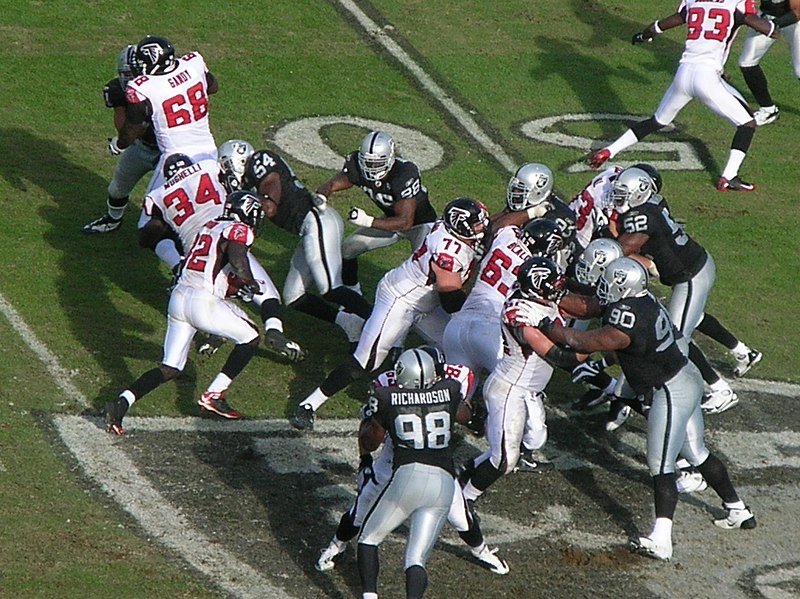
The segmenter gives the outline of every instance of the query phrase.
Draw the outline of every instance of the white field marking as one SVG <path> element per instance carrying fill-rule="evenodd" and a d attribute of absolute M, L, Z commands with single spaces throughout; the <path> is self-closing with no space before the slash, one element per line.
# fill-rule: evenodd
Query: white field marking
<path fill-rule="evenodd" d="M 590 138 L 556 131 L 550 133 L 546 130 L 564 122 L 575 122 L 609 120 L 626 122 L 636 118 L 637 115 L 598 113 L 581 113 L 577 114 L 565 114 L 531 120 L 519 127 L 523 135 L 541 142 L 558 146 L 575 148 L 587 153 L 591 150 L 600 148 L 610 144 L 612 140 L 594 140 Z M 659 170 L 705 170 L 691 143 L 678 141 L 650 142 L 643 141 L 636 144 L 634 148 L 637 152 L 672 153 L 678 156 L 677 160 L 648 161 Z M 573 173 L 593 170 L 584 160 L 568 167 L 567 171 Z M 622 166 L 630 166 L 636 161 L 619 161 L 614 158 L 613 163 Z M 668 133 L 675 130 L 674 126 L 670 125 L 661 130 L 662 133 Z"/>
<path fill-rule="evenodd" d="M 729 462 L 742 469 L 760 469 L 766 467 L 777 467 L 800 468 L 800 432 L 788 431 L 778 432 L 764 432 L 760 433 L 746 432 L 727 432 L 723 434 L 712 430 L 709 436 L 713 441 L 714 447 L 726 455 Z"/>
<path fill-rule="evenodd" d="M 380 27 L 371 19 L 351 0 L 339 0 L 339 4 L 353 16 L 364 30 L 368 34 L 385 48 L 395 59 L 399 61 L 427 92 L 447 110 L 478 144 L 484 148 L 494 159 L 511 173 L 515 172 L 517 167 L 515 161 L 495 142 L 485 133 L 468 111 L 459 106 L 433 79 L 430 75 L 405 52 L 389 35 L 385 29 Z"/>
<path fill-rule="evenodd" d="M 320 133 L 323 127 L 335 124 L 344 124 L 371 130 L 379 130 L 388 133 L 398 145 L 398 152 L 403 158 L 413 161 L 421 171 L 433 169 L 443 161 L 444 151 L 440 144 L 419 131 L 391 123 L 351 116 L 326 116 L 304 118 L 284 124 L 275 132 L 273 140 L 276 145 L 296 159 L 309 165 L 332 170 L 340 170 L 345 159 L 326 144 Z"/>
<path fill-rule="evenodd" d="M 76 458 L 87 475 L 99 484 L 104 492 L 135 518 L 148 535 L 183 557 L 190 565 L 206 575 L 215 584 L 237 597 L 259 599 L 266 597 L 281 599 L 290 599 L 293 597 L 272 584 L 251 567 L 201 533 L 193 529 L 178 508 L 174 507 L 152 487 L 148 480 L 140 474 L 136 466 L 114 442 L 122 440 L 106 433 L 93 422 L 79 416 L 55 416 L 54 421 L 64 442 Z"/>
<path fill-rule="evenodd" d="M 797 594 L 790 589 L 800 587 L 800 565 L 794 563 L 782 568 L 778 567 L 767 572 L 760 574 L 755 577 L 755 586 L 765 599 L 797 599 Z M 792 585 L 785 588 L 781 588 L 781 584 L 787 584 Z"/>
<path fill-rule="evenodd" d="M 12 305 L 0 293 L 0 310 L 24 342 L 37 356 L 54 380 L 57 386 L 63 391 L 67 398 L 76 402 L 84 409 L 90 406 L 89 401 L 71 381 L 72 375 L 61 366 L 58 359 L 45 344 L 41 342 Z"/>
<path fill-rule="evenodd" d="M 790 383 L 764 380 L 754 379 L 736 379 L 731 382 L 733 388 L 739 391 L 745 391 L 790 397 L 791 398 L 800 399 L 800 385 Z"/>

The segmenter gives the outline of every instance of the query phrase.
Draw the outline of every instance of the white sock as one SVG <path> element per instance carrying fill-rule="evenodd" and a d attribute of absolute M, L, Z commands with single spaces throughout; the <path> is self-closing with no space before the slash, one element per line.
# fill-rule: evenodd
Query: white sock
<path fill-rule="evenodd" d="M 300 405 L 306 406 L 310 406 L 315 412 L 330 398 L 322 392 L 320 388 L 316 388 L 307 398 L 302 401 Z"/>
<path fill-rule="evenodd" d="M 469 500 L 474 501 L 482 495 L 482 491 L 478 490 L 471 482 L 467 482 L 467 483 L 463 488 L 463 493 L 465 500 Z"/>
<path fill-rule="evenodd" d="M 739 509 L 737 510 L 745 509 L 746 506 L 742 500 L 733 503 L 729 503 L 725 502 L 723 506 L 727 509 Z"/>
<path fill-rule="evenodd" d="M 133 393 L 129 390 L 126 390 L 121 393 L 120 392 L 120 397 L 123 397 L 127 402 L 130 408 L 136 400 L 136 399 Z"/>
<path fill-rule="evenodd" d="M 364 592 L 363 594 L 362 592 L 362 599 L 379 599 L 379 597 L 377 593 L 368 592 Z"/>
<path fill-rule="evenodd" d="M 607 147 L 610 153 L 610 157 L 613 157 L 623 150 L 633 145 L 639 141 L 634 132 L 629 128 L 624 134 Z"/>
<path fill-rule="evenodd" d="M 265 321 L 265 330 L 275 329 L 282 333 L 283 331 L 283 325 L 280 319 L 275 317 L 271 317 Z"/>
<path fill-rule="evenodd" d="M 211 392 L 220 393 L 226 391 L 229 387 L 232 381 L 232 379 L 223 373 L 219 373 L 209 387 L 208 386 L 207 392 Z"/>
<path fill-rule="evenodd" d="M 714 383 L 709 385 L 710 389 L 713 391 L 722 391 L 730 388 L 730 386 L 724 379 L 720 378 L 719 380 Z"/>
<path fill-rule="evenodd" d="M 656 518 L 653 530 L 649 536 L 657 545 L 666 545 L 671 544 L 671 536 L 673 524 L 672 519 L 663 517 Z"/>
<path fill-rule="evenodd" d="M 746 155 L 745 153 L 740 150 L 735 149 L 731 149 L 729 155 L 728 161 L 723 171 L 721 176 L 729 180 L 737 176 L 740 167 Z"/>
<path fill-rule="evenodd" d="M 112 206 L 111 204 L 107 202 L 107 212 L 110 217 L 118 220 L 123 217 L 127 203 L 121 207 Z"/>

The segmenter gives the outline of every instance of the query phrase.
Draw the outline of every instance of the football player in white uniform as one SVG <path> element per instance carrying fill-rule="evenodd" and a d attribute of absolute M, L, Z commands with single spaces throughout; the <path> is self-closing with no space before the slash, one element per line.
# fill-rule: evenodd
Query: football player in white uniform
<path fill-rule="evenodd" d="M 742 95 L 722 78 L 724 67 L 731 45 L 739 27 L 745 25 L 769 37 L 779 37 L 780 28 L 773 23 L 757 16 L 753 0 L 717 0 L 712 3 L 701 0 L 682 0 L 676 13 L 656 21 L 643 31 L 633 35 L 632 44 L 648 43 L 665 30 L 687 24 L 687 35 L 682 56 L 674 79 L 653 116 L 634 125 L 610 145 L 594 153 L 589 160 L 590 167 L 598 168 L 621 151 L 633 145 L 648 135 L 670 124 L 684 106 L 696 97 L 710 109 L 735 125 L 736 129 L 726 165 L 717 184 L 719 191 L 754 191 L 756 186 L 741 179 L 738 172 L 753 139 L 756 123 Z"/>
<path fill-rule="evenodd" d="M 334 558 L 345 550 L 349 542 L 358 534 L 366 514 L 376 497 L 391 478 L 394 451 L 391 439 L 387 434 L 377 459 L 373 460 L 372 455 L 359 446 L 361 458 L 357 480 L 357 494 L 351 506 L 342 516 L 335 533 L 328 546 L 321 550 L 319 557 L 315 564 L 317 570 L 326 571 L 335 567 Z M 459 535 L 470 547 L 472 555 L 487 566 L 493 573 L 506 574 L 509 569 L 507 563 L 496 556 L 497 548 L 492 549 L 485 543 L 478 519 L 474 518 L 463 497 L 460 486 L 455 480 L 455 490 L 448 517 L 449 523 L 458 531 Z M 438 378 L 452 378 L 461 383 L 461 396 L 467 398 L 472 395 L 476 381 L 474 373 L 467 366 L 445 363 L 444 355 L 434 346 L 423 346 L 416 349 L 426 352 L 434 359 Z M 373 383 L 373 388 L 398 386 L 395 370 L 389 370 L 378 376 Z M 362 420 L 371 418 L 373 411 L 368 403 L 362 410 Z"/>
<path fill-rule="evenodd" d="M 559 322 L 561 318 L 557 303 L 565 291 L 565 278 L 557 265 L 547 257 L 532 257 L 521 264 L 517 277 L 517 286 L 504 302 L 502 315 L 503 357 L 485 383 L 483 391 L 488 413 L 486 428 L 489 450 L 476 458 L 465 468 L 460 477 L 465 498 L 473 503 L 492 484 L 505 474 L 512 472 L 518 460 L 527 420 L 535 423 L 527 438 L 534 450 L 540 449 L 548 439 L 543 402 L 543 392 L 551 377 L 554 363 L 565 368 L 577 365 L 577 361 L 546 338 L 535 326 L 545 316 Z"/>
<path fill-rule="evenodd" d="M 164 342 L 164 355 L 160 365 L 142 375 L 116 398 L 105 405 L 107 431 L 119 435 L 126 434 L 122 421 L 130 406 L 163 383 L 175 379 L 184 368 L 195 334 L 199 330 L 231 340 L 236 344 L 220 372 L 198 401 L 199 408 L 229 419 L 238 419 L 242 415 L 227 404 L 225 394 L 233 380 L 255 355 L 259 342 L 258 326 L 239 308 L 227 299 L 232 288 L 245 290 L 254 295 L 260 291 L 258 281 L 254 278 L 247 256 L 265 216 L 259 198 L 249 192 L 237 192 L 227 197 L 222 218 L 207 222 L 198 233 L 183 265 L 180 277 L 170 296 L 167 329 Z"/>
<path fill-rule="evenodd" d="M 441 220 L 436 223 L 420 247 L 403 263 L 386 274 L 378 283 L 373 311 L 365 324 L 355 351 L 350 359 L 332 371 L 321 385 L 299 404 L 290 419 L 290 424 L 297 429 L 313 429 L 314 414 L 326 400 L 361 376 L 378 368 L 397 341 L 405 335 L 412 326 L 430 343 L 441 344 L 443 332 L 450 315 L 460 309 L 467 297 L 462 289 L 472 270 L 477 248 L 489 228 L 489 216 L 486 207 L 480 202 L 465 198 L 458 198 L 447 204 Z"/>

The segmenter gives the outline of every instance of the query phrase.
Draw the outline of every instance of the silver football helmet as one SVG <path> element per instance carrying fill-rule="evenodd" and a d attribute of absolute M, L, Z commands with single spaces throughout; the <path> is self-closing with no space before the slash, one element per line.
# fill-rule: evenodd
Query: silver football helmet
<path fill-rule="evenodd" d="M 547 200 L 552 192 L 554 179 L 552 171 L 545 165 L 537 163 L 526 163 L 519 167 L 508 183 L 506 200 L 508 208 L 512 211 L 522 211 L 538 205 Z"/>
<path fill-rule="evenodd" d="M 649 174 L 640 168 L 630 167 L 622 171 L 612 185 L 611 198 L 614 208 L 618 213 L 623 214 L 632 208 L 643 204 L 649 200 L 656 192 L 656 187 L 655 183 Z"/>
<path fill-rule="evenodd" d="M 117 59 L 117 70 L 119 82 L 124 90 L 128 82 L 137 77 L 141 72 L 140 68 L 136 59 L 136 55 L 137 45 L 127 45 L 120 53 Z"/>
<path fill-rule="evenodd" d="M 576 278 L 581 284 L 595 286 L 608 265 L 613 261 L 624 256 L 624 251 L 621 245 L 615 240 L 606 238 L 598 238 L 590 242 L 584 251 L 579 257 L 575 266 L 575 272 Z"/>
<path fill-rule="evenodd" d="M 394 141 L 389 135 L 381 131 L 371 131 L 363 140 L 358 153 L 358 164 L 365 178 L 369 181 L 378 181 L 385 177 L 394 165 L 396 158 L 396 150 Z"/>
<path fill-rule="evenodd" d="M 225 177 L 235 181 L 233 187 L 238 189 L 245 171 L 245 165 L 250 156 L 254 153 L 254 149 L 252 145 L 246 141 L 238 139 L 233 139 L 225 142 L 218 148 L 218 163 Z"/>
<path fill-rule="evenodd" d="M 430 353 L 423 349 L 418 348 L 406 350 L 402 353 L 395 364 L 394 369 L 397 384 L 399 387 L 411 389 L 424 389 L 433 386 L 440 378 L 437 372 L 436 362 Z"/>
<path fill-rule="evenodd" d="M 630 257 L 623 257 L 615 260 L 608 265 L 598 281 L 597 288 L 597 295 L 601 304 L 605 305 L 616 302 L 629 297 L 640 297 L 648 293 L 648 273 L 642 264 Z"/>

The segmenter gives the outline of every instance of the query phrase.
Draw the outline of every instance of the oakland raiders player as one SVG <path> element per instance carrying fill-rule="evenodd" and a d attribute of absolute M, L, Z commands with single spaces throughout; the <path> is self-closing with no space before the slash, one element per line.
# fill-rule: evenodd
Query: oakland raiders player
<path fill-rule="evenodd" d="M 149 127 L 153 128 L 162 156 L 147 191 L 158 187 L 164 183 L 162 174 L 163 160 L 174 153 L 183 153 L 195 160 L 217 157 L 217 147 L 209 127 L 209 95 L 216 93 L 219 87 L 217 80 L 207 69 L 203 56 L 198 52 L 190 52 L 176 59 L 173 45 L 163 37 L 147 36 L 137 44 L 136 59 L 142 73 L 127 84 L 126 91 L 126 117 L 118 137 L 117 146 L 122 150 L 145 133 Z"/>
<path fill-rule="evenodd" d="M 287 305 L 315 317 L 341 326 L 351 342 L 357 341 L 364 322 L 369 316 L 371 307 L 364 297 L 342 285 L 341 264 L 341 245 L 344 229 L 342 219 L 334 208 L 328 205 L 324 197 L 311 193 L 297 177 L 292 169 L 280 155 L 268 149 L 254 151 L 250 144 L 242 140 L 231 140 L 219 147 L 219 160 L 228 185 L 256 192 L 261 196 L 267 218 L 277 226 L 301 239 L 292 257 L 289 270 L 283 289 L 283 299 Z M 308 293 L 313 284 L 321 296 Z"/>
<path fill-rule="evenodd" d="M 330 397 L 366 373 L 377 370 L 395 343 L 413 327 L 429 342 L 437 345 L 441 344 L 443 332 L 450 315 L 460 309 L 466 298 L 463 287 L 472 271 L 477 248 L 489 228 L 488 211 L 482 203 L 468 198 L 457 198 L 446 206 L 441 220 L 436 223 L 420 247 L 403 263 L 386 274 L 378 283 L 374 308 L 364 327 L 352 357 L 332 371 L 321 385 L 300 403 L 289 420 L 292 426 L 299 429 L 313 429 L 314 414 Z"/>
<path fill-rule="evenodd" d="M 359 533 L 365 515 L 377 496 L 391 478 L 394 452 L 391 437 L 387 435 L 377 458 L 373 461 L 372 454 L 359 446 L 361 458 L 357 480 L 357 495 L 351 507 L 342 515 L 335 533 L 328 546 L 324 548 L 315 564 L 316 570 L 325 571 L 335 568 L 334 558 L 344 551 L 349 541 Z M 507 563 L 496 556 L 498 549 L 491 549 L 485 542 L 478 520 L 468 508 L 459 484 L 454 479 L 454 493 L 448 516 L 448 521 L 465 543 L 469 544 L 472 555 L 496 574 L 506 574 L 509 570 Z M 459 381 L 462 398 L 469 398 L 474 390 L 476 379 L 473 372 L 465 366 L 457 364 L 447 364 L 441 351 L 432 346 L 420 346 L 417 350 L 427 352 L 435 361 L 437 379 L 448 378 Z M 389 370 L 378 376 L 373 383 L 373 388 L 397 387 L 397 376 L 395 370 Z M 372 419 L 373 409 L 368 405 L 362 411 L 362 419 Z"/>
<path fill-rule="evenodd" d="M 244 368 L 255 354 L 259 343 L 258 327 L 243 311 L 227 299 L 231 285 L 254 295 L 260 293 L 260 287 L 251 270 L 248 253 L 265 218 L 259 198 L 248 192 L 235 192 L 226 199 L 222 216 L 205 224 L 198 233 L 183 265 L 180 277 L 170 296 L 167 327 L 164 343 L 164 355 L 160 365 L 142 375 L 116 398 L 105 404 L 107 431 L 119 435 L 126 434 L 122 421 L 129 408 L 137 401 L 165 382 L 175 379 L 185 366 L 192 340 L 198 330 L 232 340 L 236 344 L 220 372 L 197 402 L 201 409 L 228 419 L 240 419 L 241 414 L 229 406 L 225 399 L 226 392 L 233 380 Z"/>
<path fill-rule="evenodd" d="M 641 254 L 653 260 L 662 283 L 673 288 L 668 307 L 673 321 L 684 336 L 690 341 L 692 334 L 704 317 L 705 306 L 716 276 L 715 264 L 712 256 L 676 223 L 666 202 L 655 193 L 655 183 L 645 171 L 634 166 L 622 171 L 613 185 L 612 200 L 618 216 L 619 241 L 626 255 Z M 698 347 L 690 342 L 689 357 L 701 371 L 711 391 L 702 408 L 709 413 L 721 413 L 737 404 L 739 398 L 727 382 L 716 373 Z M 747 358 L 752 354 L 754 362 L 760 361 L 760 354 L 743 344 L 735 352 Z"/>
<path fill-rule="evenodd" d="M 489 450 L 476 458 L 465 469 L 460 477 L 465 498 L 472 503 L 503 475 L 512 472 L 519 458 L 524 432 L 529 449 L 539 450 L 547 440 L 543 392 L 553 373 L 553 364 L 571 369 L 579 362 L 574 356 L 556 346 L 535 327 L 543 318 L 561 319 L 557 303 L 565 291 L 565 278 L 557 265 L 548 258 L 536 256 L 528 259 L 519 268 L 516 287 L 505 300 L 502 310 L 503 355 L 484 385 L 483 393 L 488 413 L 486 428 Z"/>
<path fill-rule="evenodd" d="M 744 80 L 760 106 L 754 115 L 757 126 L 761 126 L 774 122 L 779 118 L 780 112 L 769 92 L 767 79 L 760 65 L 762 59 L 775 42 L 774 38 L 761 35 L 748 28 L 739 59 L 739 64 Z M 788 43 L 795 76 L 800 79 L 800 27 L 796 26 L 800 12 L 800 0 L 761 0 L 761 16 L 773 22 L 781 31 Z"/>
<path fill-rule="evenodd" d="M 610 145 L 594 153 L 589 160 L 590 167 L 598 168 L 621 151 L 633 145 L 648 135 L 670 124 L 684 106 L 696 97 L 714 112 L 730 121 L 736 128 L 727 162 L 716 187 L 720 191 L 753 192 L 757 186 L 741 179 L 738 172 L 753 139 L 756 123 L 742 95 L 722 78 L 724 67 L 734 36 L 741 25 L 745 25 L 766 36 L 777 38 L 781 28 L 755 14 L 754 3 L 737 0 L 718 0 L 710 5 L 702 0 L 682 0 L 676 13 L 653 23 L 643 31 L 633 35 L 632 44 L 650 42 L 658 35 L 669 29 L 687 24 L 687 36 L 679 66 L 673 81 L 653 116 L 634 125 Z"/>
<path fill-rule="evenodd" d="M 356 232 L 345 239 L 342 248 L 344 284 L 360 292 L 357 257 L 366 252 L 391 245 L 404 238 L 410 242 L 412 251 L 420 247 L 437 216 L 429 201 L 427 188 L 422 184 L 419 169 L 413 162 L 397 157 L 395 143 L 389 135 L 381 131 L 373 131 L 364 137 L 359 150 L 348 155 L 341 171 L 317 188 L 316 192 L 330 199 L 334 193 L 357 186 L 361 188 L 384 214 L 380 217 L 372 217 L 359 208 L 351 208 L 348 217 L 349 222 L 359 227 Z"/>
<path fill-rule="evenodd" d="M 143 211 L 148 220 L 140 230 L 139 241 L 141 246 L 154 249 L 158 255 L 169 258 L 167 265 L 176 271 L 184 255 L 184 249 L 191 247 L 197 235 L 207 222 L 222 216 L 226 194 L 226 190 L 220 181 L 220 170 L 215 159 L 207 159 L 196 162 L 184 154 L 174 154 L 166 158 L 164 164 L 166 183 L 144 196 Z M 242 299 L 253 302 L 259 309 L 261 318 L 265 325 L 265 342 L 268 347 L 292 361 L 301 361 L 306 355 L 297 343 L 286 338 L 283 333 L 282 308 L 278 292 L 268 273 L 252 254 L 248 253 L 250 267 L 260 287 L 260 292 L 241 294 Z"/>
<path fill-rule="evenodd" d="M 678 498 L 676 483 L 676 460 L 680 455 L 699 471 L 723 501 L 726 516 L 713 522 L 722 529 L 755 528 L 756 522 L 753 513 L 739 497 L 731 482 L 724 464 L 706 448 L 703 438 L 704 426 L 700 403 L 703 393 L 703 381 L 697 368 L 686 358 L 687 343 L 665 309 L 648 290 L 648 273 L 640 263 L 629 257 L 622 257 L 609 264 L 599 279 L 596 298 L 585 298 L 583 316 L 602 315 L 602 327 L 587 332 L 565 327 L 553 319 L 544 319 L 537 327 L 553 341 L 585 354 L 596 352 L 615 352 L 626 381 L 617 392 L 622 397 L 646 396 L 650 405 L 647 417 L 647 460 L 653 480 L 656 521 L 651 533 L 632 542 L 633 549 L 651 557 L 666 560 L 672 558 L 672 522 Z"/>
<path fill-rule="evenodd" d="M 129 201 L 129 195 L 140 180 L 156 166 L 161 154 L 152 128 L 148 127 L 140 137 L 124 150 L 118 148 L 116 135 L 108 140 L 108 149 L 111 155 L 119 157 L 110 183 L 108 187 L 107 212 L 84 227 L 83 232 L 88 234 L 105 233 L 117 230 L 121 225 L 123 215 Z M 136 45 L 128 45 L 120 53 L 117 60 L 117 76 L 109 81 L 103 89 L 105 105 L 113 110 L 113 116 L 115 129 L 118 133 L 125 121 L 126 106 L 125 89 L 129 81 L 141 74 L 140 68 L 135 58 Z"/>
<path fill-rule="evenodd" d="M 421 599 L 428 584 L 426 564 L 452 504 L 454 491 L 453 449 L 451 442 L 455 421 L 466 425 L 470 418 L 470 405 L 463 399 L 460 382 L 450 378 L 439 378 L 433 357 L 427 352 L 412 348 L 402 353 L 395 366 L 396 386 L 375 388 L 366 409 L 373 415 L 362 423 L 359 433 L 359 443 L 366 451 L 375 451 L 388 433 L 393 447 L 393 473 L 387 485 L 374 502 L 364 520 L 358 540 L 358 564 L 363 599 L 378 599 L 377 582 L 379 567 L 378 547 L 388 535 L 406 521 L 410 520 L 405 559 L 406 598 Z"/>

